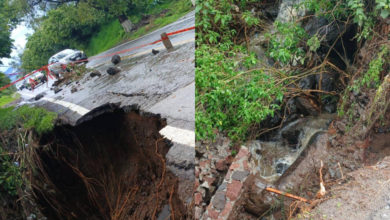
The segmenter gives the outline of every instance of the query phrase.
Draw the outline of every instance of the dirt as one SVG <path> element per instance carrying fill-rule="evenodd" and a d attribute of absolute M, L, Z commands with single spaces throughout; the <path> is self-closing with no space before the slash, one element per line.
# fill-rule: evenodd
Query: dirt
<path fill-rule="evenodd" d="M 83 118 L 76 126 L 64 125 L 57 125 L 52 132 L 41 137 L 31 154 L 31 170 L 28 171 L 36 200 L 43 214 L 50 219 L 185 219 L 189 213 L 178 195 L 178 180 L 165 166 L 165 156 L 171 146 L 170 142 L 163 138 L 158 131 L 166 125 L 166 121 L 157 115 L 141 112 L 135 106 L 119 108 L 99 108 Z"/>

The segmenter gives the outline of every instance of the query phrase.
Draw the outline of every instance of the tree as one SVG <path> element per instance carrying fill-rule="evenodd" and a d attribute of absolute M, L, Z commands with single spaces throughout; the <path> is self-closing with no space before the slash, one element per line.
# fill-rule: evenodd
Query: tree
<path fill-rule="evenodd" d="M 102 12 L 113 17 L 117 18 L 126 32 L 131 31 L 133 25 L 127 16 L 130 11 L 136 11 L 139 9 L 146 8 L 150 5 L 157 1 L 151 0 L 13 0 L 12 3 L 13 7 L 18 9 L 19 12 L 22 12 L 23 16 L 27 14 L 33 15 L 35 11 L 36 7 L 38 7 L 43 10 L 47 11 L 51 9 L 72 3 L 78 7 L 83 3 L 94 9 Z"/>
<path fill-rule="evenodd" d="M 11 36 L 11 30 L 12 26 L 10 25 L 11 21 L 9 18 L 9 13 L 7 5 L 7 1 L 3 0 L 0 0 L 0 58 L 5 57 L 10 57 L 11 50 L 12 48 L 12 44 L 13 42 L 10 36 Z M 1 65 L 1 60 L 0 63 Z"/>

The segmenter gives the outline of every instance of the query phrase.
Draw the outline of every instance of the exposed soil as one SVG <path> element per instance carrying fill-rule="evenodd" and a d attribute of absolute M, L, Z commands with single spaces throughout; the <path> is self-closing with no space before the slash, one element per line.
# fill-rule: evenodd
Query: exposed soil
<path fill-rule="evenodd" d="M 98 109 L 83 118 L 76 126 L 62 125 L 56 126 L 52 132 L 40 138 L 38 146 L 32 153 L 30 176 L 34 194 L 43 214 L 51 219 L 186 219 L 187 211 L 177 193 L 178 183 L 177 179 L 165 166 L 165 156 L 171 146 L 170 142 L 162 138 L 158 131 L 167 124 L 160 116 L 141 112 L 135 107 L 127 107 L 119 109 L 109 105 Z"/>

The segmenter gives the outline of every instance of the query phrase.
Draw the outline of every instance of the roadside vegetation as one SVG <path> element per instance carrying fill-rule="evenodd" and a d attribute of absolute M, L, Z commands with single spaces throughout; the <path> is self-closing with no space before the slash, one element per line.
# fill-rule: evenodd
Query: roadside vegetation
<path fill-rule="evenodd" d="M 22 69 L 29 71 L 36 69 L 46 64 L 50 56 L 66 48 L 70 48 L 84 50 L 88 56 L 92 56 L 125 41 L 136 38 L 176 20 L 191 10 L 192 6 L 190 1 L 184 0 L 139 1 L 135 0 L 131 1 L 117 1 L 108 2 L 95 0 L 91 1 L 82 0 L 80 1 L 69 0 L 56 2 L 48 1 L 33 1 L 29 0 L 11 1 L 3 0 L 9 8 L 7 12 L 13 11 L 22 12 L 30 16 L 25 17 L 19 14 L 15 14 L 14 19 L 20 21 L 26 18 L 35 31 L 28 39 L 25 50 L 21 58 L 22 64 Z M 36 16 L 38 7 L 45 12 L 45 16 Z"/>
<path fill-rule="evenodd" d="M 10 87 L 4 90 L 0 91 L 0 108 L 16 100 L 20 97 L 16 92 L 16 88 L 13 86 Z M 3 73 L 0 72 L 0 87 L 2 87 L 10 83 L 10 79 Z"/>
<path fill-rule="evenodd" d="M 28 191 L 30 186 L 23 172 L 26 168 L 29 159 L 27 155 L 29 147 L 32 147 L 33 137 L 36 135 L 41 135 L 53 129 L 55 121 L 57 117 L 56 113 L 49 112 L 41 108 L 24 106 L 17 108 L 12 107 L 4 108 L 0 108 L 0 192 L 1 210 L 0 215 L 1 219 L 25 219 L 29 217 L 38 216 L 39 212 L 35 206 L 31 206 L 31 202 Z M 28 211 L 30 216 L 24 216 L 27 214 L 23 211 Z"/>
<path fill-rule="evenodd" d="M 337 103 L 339 116 L 353 119 L 360 116 L 352 113 L 354 108 L 352 93 L 357 93 L 372 89 L 377 90 L 389 70 L 389 39 L 381 28 L 389 18 L 390 2 L 385 0 L 368 1 L 346 0 L 325 1 L 321 0 L 303 0 L 292 7 L 297 14 L 306 12 L 306 16 L 281 18 L 263 13 L 261 3 L 252 0 L 228 1 L 198 0 L 196 10 L 196 140 L 201 141 L 213 141 L 218 133 L 222 133 L 238 143 L 281 127 L 290 110 L 289 102 L 297 97 L 304 97 L 309 103 L 313 102 L 312 108 L 319 109 L 330 103 Z M 316 74 L 322 76 L 326 74 L 337 76 L 337 81 L 332 89 L 327 89 L 322 81 L 316 88 L 304 86 L 305 82 L 311 81 Z M 306 25 L 313 17 L 326 24 L 313 31 Z M 365 44 L 370 44 L 370 56 L 363 57 L 364 63 L 357 58 Z M 336 36 L 330 36 L 324 32 L 331 32 Z"/>
<path fill-rule="evenodd" d="M 155 30 L 175 21 L 189 12 L 192 8 L 191 2 L 184 0 L 168 0 L 150 9 L 144 13 L 140 13 L 130 16 L 130 19 L 134 25 L 139 27 L 130 33 L 126 33 L 121 26 L 118 20 L 110 20 L 107 22 L 102 24 L 97 28 L 98 30 L 92 37 L 85 50 L 86 54 L 89 56 L 95 55 L 126 41 L 135 39 Z"/>

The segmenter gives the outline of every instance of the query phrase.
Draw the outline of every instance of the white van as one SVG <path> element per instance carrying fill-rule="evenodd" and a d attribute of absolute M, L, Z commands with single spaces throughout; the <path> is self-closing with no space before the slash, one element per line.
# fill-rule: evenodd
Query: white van
<path fill-rule="evenodd" d="M 80 63 L 76 61 L 79 61 L 84 63 L 88 63 L 88 59 L 85 53 L 82 51 L 70 49 L 66 49 L 60 52 L 59 52 L 51 57 L 48 61 L 49 66 L 49 70 L 58 78 L 63 71 L 65 66 L 72 63 Z"/>

